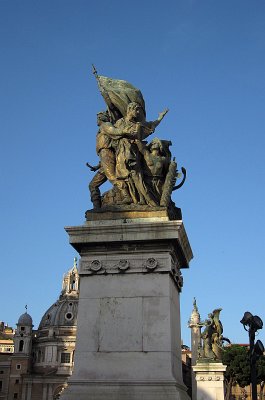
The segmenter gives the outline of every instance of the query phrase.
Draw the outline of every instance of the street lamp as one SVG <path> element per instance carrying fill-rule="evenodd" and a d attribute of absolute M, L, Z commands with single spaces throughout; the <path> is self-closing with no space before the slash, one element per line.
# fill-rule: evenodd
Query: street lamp
<path fill-rule="evenodd" d="M 252 400 L 257 400 L 257 379 L 256 362 L 261 355 L 263 354 L 264 350 L 264 346 L 260 340 L 255 341 L 255 335 L 257 331 L 263 327 L 263 322 L 259 316 L 253 316 L 250 312 L 246 311 L 244 315 L 241 321 L 240 321 L 243 325 L 245 330 L 249 332 L 250 354 L 250 362 L 251 378 Z"/>

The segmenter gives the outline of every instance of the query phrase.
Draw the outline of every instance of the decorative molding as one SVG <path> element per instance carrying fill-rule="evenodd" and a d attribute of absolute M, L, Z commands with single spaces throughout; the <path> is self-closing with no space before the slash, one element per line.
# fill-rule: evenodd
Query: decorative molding
<path fill-rule="evenodd" d="M 152 271 L 156 269 L 158 265 L 158 261 L 154 258 L 148 258 L 144 264 L 145 268 L 150 271 Z"/>
<path fill-rule="evenodd" d="M 200 376 L 202 375 L 197 376 L 196 379 L 198 381 L 219 381 L 224 380 L 219 376 L 207 376 L 205 373 L 205 376 Z"/>
<path fill-rule="evenodd" d="M 181 271 L 179 270 L 181 269 L 171 270 L 173 278 L 180 293 L 182 291 L 183 283 L 183 277 Z"/>
<path fill-rule="evenodd" d="M 181 291 L 181 290 L 183 286 L 183 277 L 181 271 L 178 269 L 176 272 L 175 278 L 176 280 L 177 285 L 180 291 Z"/>
<path fill-rule="evenodd" d="M 90 270 L 94 272 L 98 272 L 102 269 L 102 265 L 101 261 L 97 260 L 93 260 L 90 265 Z"/>
<path fill-rule="evenodd" d="M 172 264 L 170 254 L 161 251 L 157 254 L 153 252 L 146 252 L 144 259 L 142 254 L 136 253 L 132 250 L 126 254 L 122 253 L 113 255 L 108 255 L 108 257 L 101 257 L 101 254 L 95 254 L 93 258 L 83 254 L 80 263 L 80 268 L 79 275 L 92 275 L 113 274 L 130 273 L 128 274 L 142 273 L 146 273 L 150 272 L 157 273 L 163 272 L 170 273 L 179 289 L 182 284 L 182 277 L 178 268 L 174 268 L 174 264 Z"/>
<path fill-rule="evenodd" d="M 121 259 L 117 265 L 116 267 L 118 268 L 120 272 L 124 272 L 128 269 L 130 268 L 130 264 L 128 260 L 126 259 Z"/>
<path fill-rule="evenodd" d="M 97 259 L 94 259 L 96 260 L 92 260 L 88 266 L 86 263 L 82 262 L 79 264 L 81 265 L 80 272 L 81 272 L 83 268 L 83 270 L 87 272 L 86 273 L 90 274 L 94 274 L 101 273 L 99 274 L 105 273 L 105 268 L 104 270 L 103 265 L 101 261 Z"/>
<path fill-rule="evenodd" d="M 154 241 L 159 242 L 159 248 L 164 246 L 165 250 L 172 244 L 181 268 L 188 268 L 189 262 L 193 256 L 183 224 L 181 220 L 158 220 L 153 221 L 149 218 L 143 222 L 141 218 L 138 220 L 133 220 L 129 223 L 122 223 L 118 220 L 115 224 L 113 220 L 99 221 L 87 221 L 86 225 L 67 227 L 65 228 L 70 237 L 70 244 L 79 252 L 89 246 L 90 249 L 94 248 L 103 253 L 107 251 L 110 253 L 117 250 L 127 252 L 127 246 L 132 247 L 137 246 L 139 252 L 148 248 L 152 251 Z"/>

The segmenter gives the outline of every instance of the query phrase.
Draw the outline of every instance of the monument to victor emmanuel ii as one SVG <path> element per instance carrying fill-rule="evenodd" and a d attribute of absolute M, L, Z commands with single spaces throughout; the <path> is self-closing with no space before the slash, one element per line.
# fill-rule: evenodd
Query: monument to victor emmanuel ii
<path fill-rule="evenodd" d="M 182 286 L 181 268 L 187 268 L 192 257 L 192 253 L 182 220 L 181 211 L 171 200 L 171 193 L 183 185 L 187 172 L 182 168 L 182 182 L 175 184 L 179 175 L 175 159 L 171 157 L 170 141 L 152 138 L 150 142 L 146 141 L 154 132 L 168 110 L 160 113 L 156 121 L 146 121 L 145 103 L 141 92 L 128 82 L 99 76 L 94 68 L 99 88 L 107 107 L 97 115 L 98 132 L 96 142 L 96 149 L 99 159 L 98 166 L 87 165 L 95 173 L 89 185 L 93 209 L 86 212 L 86 222 L 81 226 L 67 227 L 71 245 L 80 253 L 80 294 L 78 314 L 77 341 L 73 374 L 61 398 L 65 400 L 169 400 L 188 399 L 182 377 L 179 296 Z M 106 180 L 112 184 L 111 190 L 101 194 L 101 186 Z"/>

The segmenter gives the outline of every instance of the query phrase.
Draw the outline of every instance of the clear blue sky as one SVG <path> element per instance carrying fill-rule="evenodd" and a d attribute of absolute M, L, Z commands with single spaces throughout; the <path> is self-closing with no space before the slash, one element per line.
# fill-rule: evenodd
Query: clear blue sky
<path fill-rule="evenodd" d="M 184 287 L 181 296 L 182 333 L 184 343 L 190 344 L 187 324 L 195 295 L 203 319 L 215 308 L 223 307 L 221 315 L 225 335 L 235 342 L 247 342 L 247 335 L 239 322 L 245 310 L 259 315 L 265 322 L 264 283 L 265 214 L 264 207 L 265 181 L 264 177 L 265 77 L 265 2 L 261 0 L 208 0 L 122 1 L 54 0 L 36 1 L 0 0 L 0 62 L 1 196 L 1 308 L 0 319 L 14 326 L 26 303 L 36 328 L 43 313 L 58 298 L 63 273 L 71 267 L 75 252 L 68 243 L 64 226 L 83 224 L 85 211 L 91 207 L 87 185 L 93 174 L 85 167 L 86 161 L 97 162 L 95 148 L 96 114 L 104 105 L 91 72 L 91 62 L 95 63 L 100 74 L 126 80 L 140 88 L 146 100 L 148 119 L 153 119 L 167 106 L 170 111 L 156 132 L 156 136 L 173 141 L 172 151 L 180 166 L 186 166 L 188 176 L 186 184 L 174 194 L 174 201 L 182 209 L 184 223 L 195 255 L 189 270 L 184 270 Z M 265 328 L 258 337 L 265 342 Z"/>

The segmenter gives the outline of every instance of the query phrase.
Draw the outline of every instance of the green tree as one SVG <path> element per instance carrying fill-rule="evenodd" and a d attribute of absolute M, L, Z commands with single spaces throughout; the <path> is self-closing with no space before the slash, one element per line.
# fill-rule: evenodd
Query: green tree
<path fill-rule="evenodd" d="M 222 360 L 227 367 L 225 374 L 226 394 L 225 399 L 228 400 L 231 395 L 232 386 L 237 384 L 241 387 L 249 386 L 250 382 L 250 368 L 249 351 L 247 347 L 238 345 L 232 345 L 224 349 Z M 264 398 L 263 391 L 264 393 L 265 373 L 265 355 L 262 355 L 258 360 L 256 365 L 257 371 L 257 382 L 260 386 L 260 394 L 259 392 L 260 400 Z"/>
<path fill-rule="evenodd" d="M 225 347 L 223 352 L 222 361 L 227 367 L 225 374 L 225 378 L 226 392 L 225 399 L 228 400 L 231 395 L 232 388 L 236 383 L 241 387 L 249 386 L 250 382 L 250 374 L 249 353 L 248 349 L 244 346 L 236 345 L 230 345 L 232 346 Z"/>

